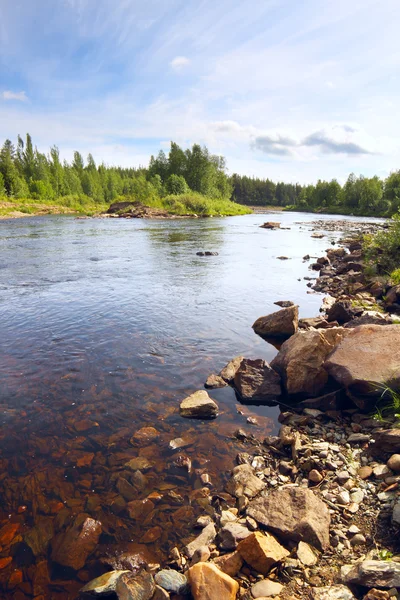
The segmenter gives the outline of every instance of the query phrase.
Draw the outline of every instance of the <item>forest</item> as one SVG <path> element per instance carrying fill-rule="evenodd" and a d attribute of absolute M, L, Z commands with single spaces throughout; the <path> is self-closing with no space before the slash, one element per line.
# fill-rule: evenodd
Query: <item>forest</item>
<path fill-rule="evenodd" d="M 235 174 L 229 176 L 224 157 L 211 154 L 207 148 L 198 144 L 184 150 L 177 144 L 171 141 L 169 153 L 160 150 L 157 156 L 151 156 L 148 167 L 126 168 L 96 164 L 91 153 L 84 159 L 77 150 L 71 162 L 61 161 L 58 148 L 54 145 L 46 155 L 33 146 L 32 137 L 28 133 L 24 141 L 19 135 L 15 146 L 9 139 L 5 141 L 0 152 L 0 197 L 28 207 L 27 199 L 93 212 L 115 201 L 128 199 L 141 202 L 146 205 L 165 208 L 176 214 L 196 213 L 203 214 L 242 214 L 248 211 L 242 206 L 273 206 L 302 211 L 314 211 L 382 216 L 389 216 L 398 212 L 400 205 L 400 171 L 393 172 L 384 181 L 376 177 L 369 178 L 351 174 L 343 186 L 337 181 L 319 181 L 314 185 L 291 184 Z"/>

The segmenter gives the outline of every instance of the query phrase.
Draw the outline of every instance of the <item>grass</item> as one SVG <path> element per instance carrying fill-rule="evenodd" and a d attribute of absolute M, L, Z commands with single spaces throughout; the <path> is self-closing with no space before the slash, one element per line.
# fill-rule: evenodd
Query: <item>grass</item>
<path fill-rule="evenodd" d="M 98 203 L 83 195 L 71 195 L 52 200 L 26 198 L 20 199 L 0 198 L 0 218 L 15 217 L 27 215 L 62 214 L 75 214 L 92 215 L 104 212 L 109 208 L 109 203 Z M 249 208 L 226 199 L 213 199 L 194 193 L 189 193 L 180 195 L 170 195 L 163 198 L 158 197 L 151 197 L 140 201 L 143 205 L 168 211 L 171 214 L 179 215 L 218 216 L 232 216 L 248 214 L 252 212 Z M 115 198 L 114 202 L 131 201 L 133 205 L 138 202 L 136 198 L 120 196 Z"/>
<path fill-rule="evenodd" d="M 383 423 L 390 419 L 390 422 L 394 416 L 398 421 L 400 418 L 400 392 L 387 385 L 382 385 L 382 393 L 380 398 L 377 403 L 373 417 L 377 420 Z M 394 423 L 395 427 L 400 427 L 400 421 Z"/>

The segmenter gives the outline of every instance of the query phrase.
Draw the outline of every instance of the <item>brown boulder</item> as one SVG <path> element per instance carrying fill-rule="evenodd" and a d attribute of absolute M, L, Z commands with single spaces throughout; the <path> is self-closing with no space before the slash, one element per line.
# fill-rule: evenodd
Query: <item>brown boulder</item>
<path fill-rule="evenodd" d="M 235 374 L 241 363 L 244 357 L 242 356 L 238 356 L 233 359 L 223 368 L 219 374 L 219 376 L 227 382 L 230 383 L 233 381 Z"/>
<path fill-rule="evenodd" d="M 341 385 L 345 386 L 352 394 L 367 395 L 378 397 L 382 395 L 383 390 L 386 385 L 395 389 L 400 389 L 400 327 L 396 325 L 381 326 L 377 325 L 363 325 L 349 331 L 350 332 L 333 351 L 325 362 L 324 367 L 331 376 Z"/>
<path fill-rule="evenodd" d="M 55 537 L 52 542 L 52 553 L 51 557 L 53 561 L 61 565 L 77 570 L 83 568 L 89 555 L 93 552 L 97 545 L 102 529 L 102 524 L 83 513 L 77 517 L 72 525 L 64 532 Z"/>
<path fill-rule="evenodd" d="M 211 563 L 204 563 L 200 562 L 189 569 L 188 573 L 191 590 L 194 600 L 235 600 L 240 585 L 228 575 L 223 572 Z"/>
<path fill-rule="evenodd" d="M 400 428 L 395 428 L 393 429 L 380 430 L 374 433 L 375 444 L 375 448 L 379 451 L 394 453 L 400 453 Z"/>
<path fill-rule="evenodd" d="M 262 403 L 275 402 L 281 394 L 280 375 L 273 370 L 265 360 L 259 359 L 252 360 L 250 359 L 243 359 L 234 377 L 234 385 L 239 394 L 244 401 L 252 401 Z"/>
<path fill-rule="evenodd" d="M 195 392 L 183 400 L 180 404 L 180 415 L 185 418 L 208 419 L 215 418 L 218 414 L 218 406 L 209 396 L 205 390 L 200 390 Z"/>
<path fill-rule="evenodd" d="M 279 229 L 280 227 L 280 222 L 265 222 L 264 224 L 260 226 L 261 228 L 270 229 Z"/>
<path fill-rule="evenodd" d="M 244 560 L 259 573 L 266 575 L 275 564 L 290 554 L 273 536 L 267 533 L 255 532 L 239 543 L 238 547 L 238 551 Z"/>
<path fill-rule="evenodd" d="M 271 491 L 268 496 L 259 498 L 252 501 L 247 508 L 247 514 L 265 527 L 284 539 L 296 541 L 305 541 L 320 550 L 325 550 L 329 545 L 329 537 L 330 515 L 327 507 L 322 500 L 318 498 L 312 490 L 303 488 L 283 488 Z"/>
<path fill-rule="evenodd" d="M 286 338 L 291 336 L 297 332 L 298 326 L 298 306 L 295 305 L 278 311 L 266 316 L 261 317 L 255 321 L 252 327 L 255 333 L 265 338 L 275 338 Z"/>
<path fill-rule="evenodd" d="M 325 359 L 343 337 L 349 335 L 349 331 L 342 328 L 331 328 L 333 329 L 299 332 L 283 343 L 278 354 L 271 363 L 271 367 L 281 375 L 284 387 L 289 395 L 306 394 L 310 396 L 318 396 L 328 380 L 328 374 L 324 366 Z"/>
<path fill-rule="evenodd" d="M 358 308 L 353 306 L 349 300 L 337 300 L 333 305 L 327 312 L 327 318 L 328 322 L 332 321 L 336 321 L 341 325 L 350 321 L 354 318 L 360 316 L 364 310 L 362 308 Z"/>

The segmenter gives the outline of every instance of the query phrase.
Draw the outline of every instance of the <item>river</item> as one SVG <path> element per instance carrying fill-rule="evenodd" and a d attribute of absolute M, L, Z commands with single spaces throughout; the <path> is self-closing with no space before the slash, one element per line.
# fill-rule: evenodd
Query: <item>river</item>
<path fill-rule="evenodd" d="M 220 416 L 213 422 L 200 422 L 179 418 L 179 401 L 202 386 L 210 373 L 217 372 L 235 355 L 271 360 L 277 350 L 254 334 L 250 327 L 256 318 L 277 310 L 275 300 L 292 300 L 299 305 L 301 318 L 318 315 L 322 295 L 311 293 L 303 277 L 315 277 L 303 255 L 321 256 L 326 248 L 341 237 L 341 231 L 327 231 L 322 239 L 311 238 L 313 215 L 284 212 L 270 215 L 254 214 L 241 217 L 158 221 L 111 219 L 79 219 L 53 216 L 0 221 L 0 460 L 1 526 L 10 521 L 18 526 L 11 548 L 3 543 L 0 529 L 0 560 L 11 555 L 14 561 L 0 572 L 0 585 L 10 598 L 29 598 L 36 566 L 49 558 L 48 541 L 34 554 L 25 537 L 34 526 L 53 529 L 54 535 L 64 530 L 73 516 L 85 512 L 104 524 L 100 544 L 83 569 L 76 574 L 48 562 L 51 580 L 42 585 L 44 598 L 60 599 L 73 598 L 84 581 L 99 573 L 99 559 L 126 551 L 150 554 L 155 562 L 164 560 L 169 550 L 192 532 L 193 519 L 205 510 L 198 491 L 209 476 L 211 489 L 221 489 L 243 445 L 232 434 L 239 428 L 259 436 L 277 432 L 278 407 L 241 407 L 231 387 L 209 393 L 220 405 Z M 152 498 L 153 510 L 137 519 L 129 517 L 124 504 L 130 499 L 130 488 L 121 495 L 120 477 L 135 485 L 135 498 Z M 123 465 L 134 457 L 148 459 L 139 483 Z M 283 229 L 270 231 L 258 227 L 267 219 L 280 221 Z M 183 436 L 186 445 L 180 452 L 169 450 L 169 441 Z M 10 568 L 22 572 L 16 585 L 10 583 Z M 199 257 L 196 251 L 218 252 L 218 256 Z M 257 426 L 246 422 L 249 415 L 257 418 Z M 337 216 L 318 216 L 330 224 Z M 277 260 L 283 254 L 290 260 Z"/>

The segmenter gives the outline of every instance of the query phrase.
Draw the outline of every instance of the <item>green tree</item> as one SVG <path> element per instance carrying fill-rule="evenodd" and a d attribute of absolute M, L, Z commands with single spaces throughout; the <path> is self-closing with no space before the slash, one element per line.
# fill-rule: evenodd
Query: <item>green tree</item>
<path fill-rule="evenodd" d="M 189 189 L 185 179 L 182 175 L 171 174 L 168 178 L 165 185 L 166 191 L 169 194 L 175 194 L 173 195 L 183 194 L 189 191 Z"/>

